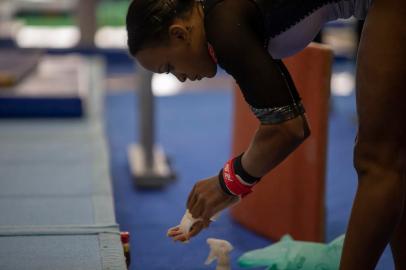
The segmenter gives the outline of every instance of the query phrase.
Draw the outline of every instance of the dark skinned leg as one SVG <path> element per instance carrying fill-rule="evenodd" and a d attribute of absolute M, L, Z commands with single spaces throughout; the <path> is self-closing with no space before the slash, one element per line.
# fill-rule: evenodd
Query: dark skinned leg
<path fill-rule="evenodd" d="M 394 254 L 404 254 L 405 246 L 405 227 L 400 222 L 404 214 L 404 206 L 406 186 L 405 173 L 406 107 L 406 34 L 405 28 L 406 8 L 406 1 L 394 0 L 375 0 L 366 19 L 360 43 L 357 65 L 357 109 L 359 121 L 359 128 L 354 153 L 354 164 L 358 174 L 358 187 L 347 232 L 340 266 L 340 270 L 367 270 L 374 269 L 384 249 L 391 239 L 395 250 Z"/>
<path fill-rule="evenodd" d="M 406 269 L 406 201 L 405 199 L 403 206 L 403 214 L 400 222 L 395 230 L 390 243 L 392 252 L 394 259 L 396 270 L 402 270 Z M 404 177 L 406 178 L 406 173 L 404 173 Z"/>

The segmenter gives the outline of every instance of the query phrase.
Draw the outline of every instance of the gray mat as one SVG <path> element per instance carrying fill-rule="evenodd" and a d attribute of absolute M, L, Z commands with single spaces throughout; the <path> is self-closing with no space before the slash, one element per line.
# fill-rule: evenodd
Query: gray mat
<path fill-rule="evenodd" d="M 78 236 L 53 236 L 31 237 L 0 237 L 0 269 L 5 270 L 36 270 L 53 269 L 64 270 L 81 269 L 85 270 L 94 269 L 102 269 L 100 255 L 98 235 L 80 235 Z"/>
<path fill-rule="evenodd" d="M 102 100 L 100 64 L 97 60 L 89 60 L 91 98 L 88 105 L 86 118 L 78 120 L 26 120 L 14 121 L 8 120 L 0 121 L 0 270 L 26 269 L 57 270 L 93 269 L 91 270 L 126 269 L 124 256 L 118 228 L 115 219 L 107 149 L 102 122 Z"/>

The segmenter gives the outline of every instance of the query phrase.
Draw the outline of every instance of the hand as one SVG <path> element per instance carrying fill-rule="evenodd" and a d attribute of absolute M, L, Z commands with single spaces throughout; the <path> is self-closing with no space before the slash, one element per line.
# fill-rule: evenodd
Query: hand
<path fill-rule="evenodd" d="M 194 225 L 196 226 L 200 226 L 201 225 L 195 223 L 202 222 L 204 221 L 201 218 L 197 219 L 193 218 L 191 214 L 188 209 L 187 209 L 184 215 L 181 220 L 180 224 L 178 226 L 170 228 L 167 233 L 167 236 L 172 237 L 174 241 L 179 241 L 184 242 L 188 240 L 189 240 L 188 237 L 189 233 Z M 208 226 L 208 224 L 205 225 Z"/>
<path fill-rule="evenodd" d="M 210 221 L 211 220 L 207 221 L 200 220 L 193 224 L 189 232 L 185 233 L 183 231 L 180 225 L 170 228 L 167 233 L 167 236 L 172 238 L 175 241 L 179 241 L 185 243 L 193 236 L 199 232 L 204 228 L 208 227 Z"/>
<path fill-rule="evenodd" d="M 192 227 L 189 233 L 186 237 L 186 240 L 196 235 L 203 229 L 209 226 L 210 220 L 213 216 L 221 211 L 226 208 L 239 201 L 239 197 L 230 195 L 225 193 L 220 186 L 218 176 L 216 176 L 197 182 L 190 193 L 187 202 L 187 208 L 195 219 L 201 218 L 202 220 L 195 223 Z"/>

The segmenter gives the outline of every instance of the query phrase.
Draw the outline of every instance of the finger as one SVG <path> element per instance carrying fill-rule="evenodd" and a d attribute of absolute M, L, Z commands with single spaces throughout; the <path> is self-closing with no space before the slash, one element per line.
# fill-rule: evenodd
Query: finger
<path fill-rule="evenodd" d="M 177 237 L 185 233 L 179 232 L 181 233 L 168 234 L 167 236 L 171 238 Z"/>
<path fill-rule="evenodd" d="M 186 234 L 183 234 L 179 235 L 175 237 L 173 237 L 174 242 L 175 241 L 179 241 L 184 242 L 188 240 L 189 240 L 189 239 Z"/>
<path fill-rule="evenodd" d="M 186 239 L 186 234 L 184 233 L 180 233 L 180 234 L 169 237 L 174 241 L 181 241 L 182 239 Z"/>
<path fill-rule="evenodd" d="M 178 231 L 180 228 L 179 224 L 178 226 L 172 227 L 167 230 L 168 233 L 174 231 Z"/>
<path fill-rule="evenodd" d="M 186 235 L 187 239 L 191 239 L 189 238 L 196 236 L 204 227 L 205 229 L 205 225 L 202 221 L 198 221 L 200 222 L 195 223 L 192 227 L 189 233 Z"/>
<path fill-rule="evenodd" d="M 172 237 L 177 236 L 183 233 L 181 230 L 177 230 L 175 231 L 168 231 L 167 236 Z"/>
<path fill-rule="evenodd" d="M 211 224 L 212 220 L 210 219 L 205 219 L 204 218 L 203 223 L 204 228 L 210 227 L 208 226 Z"/>
<path fill-rule="evenodd" d="M 172 227 L 168 229 L 168 233 L 170 231 L 176 231 L 180 230 L 180 226 L 178 225 L 179 226 Z"/>

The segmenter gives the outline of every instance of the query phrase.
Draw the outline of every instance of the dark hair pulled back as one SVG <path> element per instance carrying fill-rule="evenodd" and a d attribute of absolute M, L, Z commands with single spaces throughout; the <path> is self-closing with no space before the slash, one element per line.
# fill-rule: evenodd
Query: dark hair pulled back
<path fill-rule="evenodd" d="M 153 46 L 168 40 L 168 28 L 175 18 L 187 15 L 192 8 L 196 0 L 132 0 L 129 6 L 126 19 L 126 23 L 128 39 L 127 43 L 129 48 L 130 54 L 134 56 L 139 51 L 147 46 Z"/>

